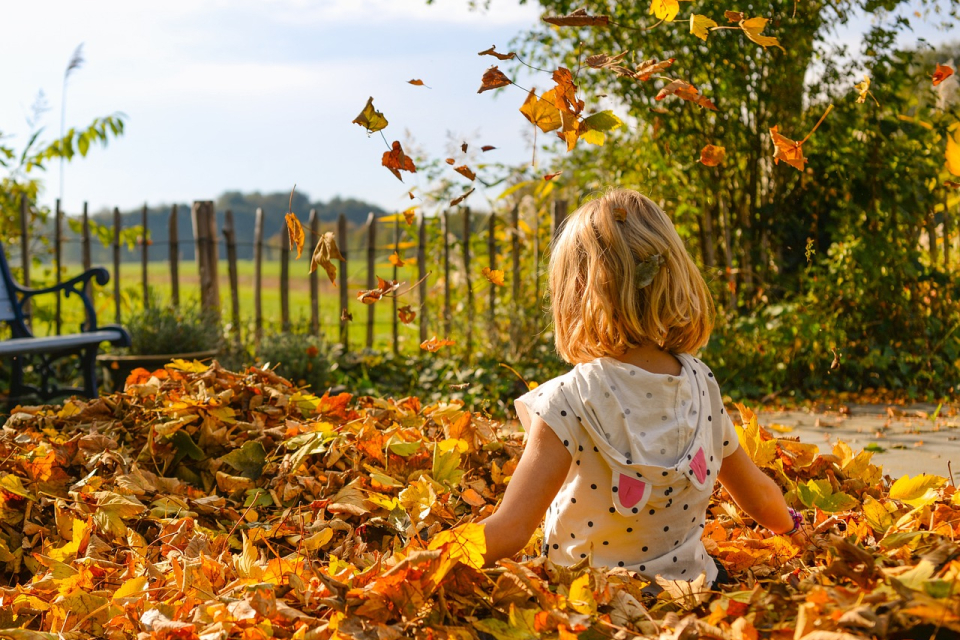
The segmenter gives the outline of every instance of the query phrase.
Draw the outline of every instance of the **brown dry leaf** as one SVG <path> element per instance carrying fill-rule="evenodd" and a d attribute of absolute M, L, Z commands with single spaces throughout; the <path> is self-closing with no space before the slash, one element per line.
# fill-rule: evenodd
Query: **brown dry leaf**
<path fill-rule="evenodd" d="M 563 173 L 561 170 L 557 172 L 543 175 L 543 180 L 545 181 L 549 181 L 554 179 Z"/>
<path fill-rule="evenodd" d="M 721 146 L 716 146 L 708 143 L 701 151 L 701 156 L 699 161 L 706 166 L 714 167 L 722 163 L 725 158 L 725 148 Z"/>
<path fill-rule="evenodd" d="M 353 321 L 353 314 L 345 308 L 341 310 L 341 323 L 344 323 Z"/>
<path fill-rule="evenodd" d="M 369 134 L 383 129 L 388 125 L 388 121 L 384 116 L 382 112 L 376 110 L 373 105 L 371 96 L 361 112 L 352 122 L 364 127 Z"/>
<path fill-rule="evenodd" d="M 489 267 L 484 267 L 481 272 L 484 277 L 493 284 L 499 286 L 504 286 L 504 282 L 505 272 L 502 270 L 493 270 Z"/>
<path fill-rule="evenodd" d="M 408 325 L 413 322 L 416 317 L 417 312 L 412 309 L 410 305 L 406 305 L 398 308 L 398 318 L 401 323 Z"/>
<path fill-rule="evenodd" d="M 396 250 L 388 257 L 388 261 L 394 266 L 398 267 L 404 267 L 405 263 Z"/>
<path fill-rule="evenodd" d="M 362 290 L 357 293 L 357 299 L 364 304 L 372 304 L 380 300 L 384 296 L 396 291 L 399 287 L 399 281 L 389 281 L 377 276 L 378 284 L 377 288 L 369 290 Z"/>
<path fill-rule="evenodd" d="M 798 142 L 785 137 L 778 132 L 778 126 L 774 126 L 770 130 L 771 137 L 775 146 L 775 151 L 774 156 L 775 164 L 782 161 L 802 171 L 807 160 L 803 155 L 802 148 L 802 142 Z"/>
<path fill-rule="evenodd" d="M 286 214 L 285 217 L 289 240 L 292 247 L 296 247 L 297 251 L 297 259 L 301 258 L 303 246 L 305 241 L 305 234 L 302 226 L 296 215 L 291 211 Z"/>
<path fill-rule="evenodd" d="M 954 74 L 954 69 L 949 66 L 937 63 L 935 71 L 932 77 L 932 82 L 933 86 L 937 86 L 950 76 Z"/>
<path fill-rule="evenodd" d="M 632 76 L 641 81 L 647 81 L 656 74 L 658 74 L 672 65 L 675 60 L 674 57 L 660 62 L 656 59 L 645 60 L 640 65 Z"/>
<path fill-rule="evenodd" d="M 943 182 L 944 186 L 945 186 L 952 189 L 960 189 L 960 183 L 951 180 L 947 180 Z"/>
<path fill-rule="evenodd" d="M 670 95 L 676 95 L 686 101 L 690 101 L 704 108 L 711 110 L 716 111 L 717 109 L 713 102 L 701 95 L 696 87 L 682 80 L 677 79 L 672 81 L 662 88 L 655 98 L 658 102 Z"/>
<path fill-rule="evenodd" d="M 452 166 L 453 165 L 457 162 L 456 161 L 454 158 L 446 158 L 445 161 L 447 164 Z"/>
<path fill-rule="evenodd" d="M 461 145 L 461 149 L 462 153 L 467 153 L 468 148 L 468 144 L 465 142 L 464 141 Z"/>
<path fill-rule="evenodd" d="M 584 107 L 584 100 L 577 100 L 576 93 L 577 89 L 572 73 L 563 66 L 553 72 L 553 80 L 557 83 L 553 91 L 555 104 L 560 111 L 575 115 L 579 115 L 582 111 Z"/>
<path fill-rule="evenodd" d="M 468 179 L 472 181 L 476 179 L 476 175 L 469 167 L 465 165 L 454 167 L 454 171 L 462 175 Z"/>
<path fill-rule="evenodd" d="M 439 339 L 435 336 L 421 343 L 420 348 L 430 352 L 435 352 L 445 346 L 451 346 L 456 344 L 454 340 Z"/>
<path fill-rule="evenodd" d="M 312 273 L 316 270 L 317 266 L 323 267 L 333 285 L 337 287 L 336 278 L 336 268 L 331 261 L 336 260 L 345 261 L 337 245 L 336 238 L 333 232 L 326 232 L 320 236 L 313 253 L 309 272 Z"/>
<path fill-rule="evenodd" d="M 744 20 L 745 16 L 742 12 L 738 12 L 726 10 L 724 13 L 725 18 L 732 23 L 738 23 Z"/>
<path fill-rule="evenodd" d="M 413 206 L 403 211 L 402 214 L 404 217 L 406 224 L 411 225 L 415 222 L 416 209 L 419 207 Z"/>
<path fill-rule="evenodd" d="M 740 28 L 746 35 L 748 39 L 765 48 L 775 46 L 785 53 L 785 49 L 780 45 L 776 37 L 761 35 L 769 20 L 761 17 L 755 17 L 750 19 L 742 20 L 739 24 Z"/>
<path fill-rule="evenodd" d="M 560 112 L 555 105 L 554 94 L 552 90 L 538 98 L 533 88 L 520 108 L 521 113 L 533 124 L 545 133 L 560 128 L 562 122 Z"/>
<path fill-rule="evenodd" d="M 508 86 L 512 83 L 509 78 L 499 70 L 497 66 L 491 66 L 484 74 L 482 78 L 482 84 L 477 93 L 481 93 L 485 91 Z"/>
<path fill-rule="evenodd" d="M 462 202 L 474 192 L 475 188 L 471 188 L 460 196 L 451 201 L 450 206 L 457 206 Z"/>
<path fill-rule="evenodd" d="M 630 52 L 626 51 L 613 57 L 606 54 L 598 54 L 590 56 L 585 59 L 586 64 L 592 68 L 603 69 L 608 69 L 615 72 L 619 76 L 632 76 L 633 72 L 621 64 L 623 60 Z"/>
<path fill-rule="evenodd" d="M 494 146 L 489 145 L 485 145 L 481 147 L 481 152 L 485 152 L 496 149 L 496 147 Z"/>
<path fill-rule="evenodd" d="M 516 55 L 513 51 L 505 54 L 495 51 L 495 45 L 493 45 L 488 49 L 480 52 L 477 54 L 481 56 L 488 55 L 492 56 L 502 61 L 513 59 Z"/>
<path fill-rule="evenodd" d="M 424 82 L 420 79 L 413 79 L 408 81 L 409 84 L 416 86 L 425 86 Z"/>
<path fill-rule="evenodd" d="M 387 168 L 402 182 L 403 180 L 399 172 L 404 170 L 415 174 L 416 168 L 412 159 L 404 153 L 399 141 L 393 141 L 391 150 L 383 154 L 382 161 L 382 165 Z"/>
<path fill-rule="evenodd" d="M 604 15 L 592 16 L 587 13 L 586 9 L 581 8 L 567 15 L 561 16 L 545 16 L 541 18 L 546 23 L 558 26 L 573 26 L 577 27 L 586 26 L 607 26 L 609 23 L 609 16 Z"/>

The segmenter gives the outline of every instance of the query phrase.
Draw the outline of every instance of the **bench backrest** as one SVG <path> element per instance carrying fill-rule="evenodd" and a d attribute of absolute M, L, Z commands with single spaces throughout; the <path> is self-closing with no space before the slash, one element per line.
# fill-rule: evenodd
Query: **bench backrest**
<path fill-rule="evenodd" d="M 0 321 L 9 323 L 14 331 L 14 337 L 20 337 L 24 335 L 30 335 L 28 329 L 24 326 L 19 301 L 16 296 L 16 286 L 12 278 L 4 247 L 0 243 Z"/>
<path fill-rule="evenodd" d="M 16 314 L 14 308 L 14 303 L 12 299 L 12 293 L 9 288 L 5 278 L 0 277 L 0 321 L 12 321 L 16 320 Z"/>

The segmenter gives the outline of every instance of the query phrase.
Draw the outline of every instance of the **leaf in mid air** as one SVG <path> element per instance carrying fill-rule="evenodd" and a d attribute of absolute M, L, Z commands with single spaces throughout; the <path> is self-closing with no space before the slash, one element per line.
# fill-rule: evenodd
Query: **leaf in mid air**
<path fill-rule="evenodd" d="M 559 67 L 553 74 L 553 80 L 557 83 L 553 91 L 555 105 L 560 111 L 578 115 L 583 111 L 585 101 L 577 99 L 576 95 L 577 87 L 574 81 L 573 74 L 567 69 L 563 67 Z"/>
<path fill-rule="evenodd" d="M 586 142 L 600 146 L 604 145 L 605 137 L 605 132 L 621 127 L 623 123 L 610 109 L 593 114 L 586 118 L 580 123 L 579 134 L 582 139 Z"/>
<path fill-rule="evenodd" d="M 561 172 L 563 171 L 559 171 L 554 173 L 544 175 L 543 178 L 544 181 L 549 181 L 554 179 L 563 173 Z"/>
<path fill-rule="evenodd" d="M 802 146 L 802 142 L 798 142 L 785 137 L 778 132 L 778 126 L 774 126 L 770 130 L 771 137 L 775 146 L 774 160 L 776 165 L 779 161 L 783 161 L 801 171 L 802 171 L 807 160 L 803 155 Z"/>
<path fill-rule="evenodd" d="M 499 70 L 497 66 L 491 66 L 484 74 L 482 78 L 482 84 L 477 93 L 481 93 L 488 90 L 504 87 L 512 84 L 509 78 Z"/>
<path fill-rule="evenodd" d="M 369 290 L 360 290 L 357 295 L 358 300 L 364 304 L 372 304 L 382 299 L 382 297 L 395 291 L 399 288 L 399 281 L 387 281 L 377 275 L 378 284 L 377 288 Z"/>
<path fill-rule="evenodd" d="M 547 92 L 541 98 L 536 96 L 535 90 L 531 90 L 522 106 L 520 108 L 520 112 L 533 124 L 545 133 L 560 128 L 562 122 L 559 110 L 555 105 L 553 97 L 553 91 Z"/>
<path fill-rule="evenodd" d="M 384 116 L 382 112 L 376 110 L 373 105 L 371 96 L 361 112 L 352 122 L 364 127 L 369 134 L 383 129 L 388 125 L 388 121 Z"/>
<path fill-rule="evenodd" d="M 706 166 L 714 167 L 722 163 L 725 158 L 725 147 L 708 144 L 702 149 L 699 161 Z"/>
<path fill-rule="evenodd" d="M 856 101 L 858 103 L 864 103 L 869 92 L 870 84 L 870 79 L 868 75 L 864 74 L 864 81 L 855 85 L 855 89 L 858 91 L 859 95 Z"/>
<path fill-rule="evenodd" d="M 451 346 L 455 344 L 455 341 L 443 339 L 439 339 L 435 336 L 421 343 L 420 348 L 430 352 L 435 352 L 445 346 Z"/>
<path fill-rule="evenodd" d="M 390 263 L 394 266 L 398 267 L 402 267 L 406 264 L 399 255 L 397 251 L 396 251 L 390 255 L 388 259 Z"/>
<path fill-rule="evenodd" d="M 630 53 L 626 51 L 613 57 L 606 54 L 598 54 L 590 56 L 585 59 L 586 64 L 592 68 L 603 69 L 610 69 L 615 71 L 620 75 L 631 75 L 630 70 L 622 66 L 623 59 Z"/>
<path fill-rule="evenodd" d="M 672 65 L 675 60 L 674 58 L 670 58 L 661 62 L 656 59 L 644 60 L 633 75 L 633 77 L 641 81 L 646 81 L 655 75 L 659 73 Z"/>
<path fill-rule="evenodd" d="M 417 312 L 413 310 L 410 305 L 407 305 L 402 307 L 398 308 L 398 317 L 401 323 L 405 324 L 409 324 L 413 322 L 416 317 Z"/>
<path fill-rule="evenodd" d="M 766 36 L 760 35 L 768 22 L 768 18 L 756 17 L 746 20 L 742 20 L 739 24 L 740 27 L 746 35 L 748 39 L 765 48 L 771 46 L 775 46 L 785 53 L 785 49 L 780 45 L 776 37 Z"/>
<path fill-rule="evenodd" d="M 404 217 L 406 224 L 412 225 L 415 219 L 416 211 L 417 206 L 413 206 L 403 211 L 402 214 Z"/>
<path fill-rule="evenodd" d="M 947 134 L 947 139 L 945 155 L 946 163 L 946 168 L 953 176 L 960 176 L 960 129 L 956 129 L 952 134 Z"/>
<path fill-rule="evenodd" d="M 469 167 L 465 165 L 454 167 L 454 171 L 462 175 L 468 179 L 472 181 L 476 179 L 476 175 Z"/>
<path fill-rule="evenodd" d="M 297 251 L 297 258 L 300 259 L 305 240 L 305 234 L 302 226 L 296 215 L 291 211 L 286 214 L 285 218 L 289 237 L 290 245 L 296 247 Z"/>
<path fill-rule="evenodd" d="M 422 80 L 420 79 L 413 79 L 408 81 L 408 85 L 409 84 L 416 86 L 426 86 Z"/>
<path fill-rule="evenodd" d="M 545 16 L 541 19 L 546 23 L 558 26 L 607 26 L 609 23 L 609 16 L 604 15 L 592 16 L 587 13 L 586 9 L 581 8 L 567 15 L 559 16 Z"/>
<path fill-rule="evenodd" d="M 954 74 L 954 70 L 951 66 L 938 64 L 937 62 L 935 71 L 932 77 L 932 82 L 933 86 L 937 86 L 943 82 L 947 78 Z"/>
<path fill-rule="evenodd" d="M 704 108 L 715 111 L 718 109 L 713 102 L 699 93 L 698 89 L 689 83 L 682 80 L 674 80 L 661 89 L 655 98 L 658 101 L 662 100 L 670 95 L 676 95 L 684 100 L 692 102 Z"/>
<path fill-rule="evenodd" d="M 481 147 L 481 152 L 485 152 L 496 149 L 496 147 L 494 146 L 489 145 L 485 145 Z"/>
<path fill-rule="evenodd" d="M 400 170 L 416 173 L 416 168 L 412 159 L 404 153 L 399 141 L 393 141 L 391 150 L 383 154 L 382 161 L 382 165 L 387 168 L 402 182 L 402 178 L 399 172 Z"/>
<path fill-rule="evenodd" d="M 345 259 L 340 252 L 333 232 L 325 232 L 319 239 L 313 253 L 309 272 L 312 273 L 316 270 L 317 266 L 323 267 L 327 274 L 332 284 L 336 287 L 336 268 L 332 262 L 334 259 L 344 261 Z"/>
<path fill-rule="evenodd" d="M 679 11 L 679 0 L 652 0 L 649 13 L 654 14 L 657 19 L 662 21 L 671 22 L 675 19 Z"/>
<path fill-rule="evenodd" d="M 493 270 L 489 267 L 484 267 L 481 272 L 484 277 L 493 284 L 499 286 L 504 286 L 504 282 L 505 272 L 502 270 Z"/>
<path fill-rule="evenodd" d="M 690 20 L 690 33 L 694 35 L 702 40 L 706 41 L 710 29 L 718 26 L 717 22 L 704 15 L 692 14 Z"/>
<path fill-rule="evenodd" d="M 460 196 L 451 201 L 450 206 L 457 206 L 473 193 L 475 189 L 471 188 Z"/>
<path fill-rule="evenodd" d="M 477 54 L 481 56 L 486 55 L 492 56 L 502 61 L 513 59 L 517 55 L 513 52 L 506 53 L 506 54 L 495 51 L 495 45 L 493 45 L 486 50 L 480 52 Z"/>

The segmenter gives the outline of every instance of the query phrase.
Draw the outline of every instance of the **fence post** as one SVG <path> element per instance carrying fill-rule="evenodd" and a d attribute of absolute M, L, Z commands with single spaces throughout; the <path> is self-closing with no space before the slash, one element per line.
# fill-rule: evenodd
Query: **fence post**
<path fill-rule="evenodd" d="M 346 216 L 341 213 L 338 218 L 337 229 L 337 242 L 343 259 L 339 275 L 340 285 L 340 341 L 343 346 L 344 353 L 348 351 L 349 328 L 348 295 L 347 291 L 348 283 L 347 271 L 348 263 L 348 248 L 347 225 Z"/>
<path fill-rule="evenodd" d="M 392 313 L 392 330 L 393 350 L 394 354 L 399 354 L 399 346 L 398 339 L 399 335 L 398 324 L 398 301 L 395 295 L 392 298 L 393 315 Z M 400 231 L 399 219 L 401 214 L 397 214 L 394 218 L 394 244 L 395 250 L 399 257 Z M 397 282 L 399 278 L 398 267 L 395 263 L 393 271 L 393 280 Z"/>
<path fill-rule="evenodd" d="M 368 214 L 367 225 L 367 289 L 374 289 L 376 285 L 375 267 L 376 253 L 376 216 L 372 212 Z M 366 345 L 369 348 L 373 347 L 375 323 L 375 304 L 369 304 L 367 308 Z"/>
<path fill-rule="evenodd" d="M 169 222 L 169 259 L 171 279 L 171 289 L 172 303 L 174 307 L 179 307 L 179 251 L 178 228 L 178 206 L 173 204 Z"/>
<path fill-rule="evenodd" d="M 497 246 L 495 234 L 496 218 L 495 213 L 491 211 L 488 221 L 488 251 L 489 267 L 491 271 L 497 269 Z M 495 314 L 497 291 L 498 286 L 491 283 L 489 290 L 489 307 L 488 314 L 491 331 L 495 332 L 496 326 L 496 321 Z"/>
<path fill-rule="evenodd" d="M 201 306 L 214 312 L 219 316 L 220 310 L 218 274 L 218 252 L 214 205 L 213 201 L 194 201 L 192 209 L 192 220 L 197 252 L 197 262 L 199 271 L 201 292 Z"/>
<path fill-rule="evenodd" d="M 511 213 L 511 251 L 512 291 L 513 311 L 511 315 L 511 336 L 515 342 L 518 338 L 521 283 L 520 252 L 519 207 L 519 202 L 514 204 Z"/>
<path fill-rule="evenodd" d="M 56 201 L 54 228 L 54 257 L 55 279 L 56 285 L 60 285 L 62 280 L 62 211 L 59 197 Z M 60 335 L 62 331 L 62 298 L 61 293 L 58 289 L 56 293 L 55 328 L 56 335 Z"/>
<path fill-rule="evenodd" d="M 466 352 L 466 358 L 469 362 L 472 354 L 472 347 L 474 316 L 474 296 L 472 288 L 470 238 L 471 240 L 471 212 L 469 207 L 463 207 L 463 245 L 464 273 L 467 297 L 466 302 L 466 317 L 467 315 L 465 344 Z"/>
<path fill-rule="evenodd" d="M 228 209 L 225 213 L 225 221 L 223 229 L 223 233 L 225 240 L 228 264 L 228 271 L 231 293 L 231 303 L 233 332 L 237 342 L 241 343 L 240 311 L 236 243 L 236 234 L 233 213 Z"/>
<path fill-rule="evenodd" d="M 428 339 L 427 311 L 426 256 L 426 217 L 421 213 L 419 224 L 418 235 L 418 250 L 417 259 L 418 265 L 419 299 L 419 306 L 420 320 L 419 324 L 420 338 L 421 343 Z"/>
<path fill-rule="evenodd" d="M 262 274 L 263 240 L 264 216 L 262 208 L 257 208 L 255 218 L 254 241 L 254 303 L 255 325 L 255 345 L 259 347 L 262 337 L 263 322 L 262 311 Z"/>
<path fill-rule="evenodd" d="M 150 304 L 150 300 L 148 284 L 148 247 L 149 239 L 148 216 L 148 208 L 146 202 L 143 206 L 141 220 L 142 227 L 141 244 L 141 280 L 143 295 L 143 304 L 144 308 L 148 308 Z"/>
<path fill-rule="evenodd" d="M 88 207 L 88 203 L 84 201 L 82 212 L 81 239 L 81 251 L 82 267 L 84 272 L 90 270 L 92 265 L 91 252 L 91 244 L 89 220 Z M 92 299 L 93 292 L 91 282 L 89 281 L 85 284 L 84 293 Z"/>
<path fill-rule="evenodd" d="M 311 303 L 311 331 L 312 335 L 318 336 L 320 332 L 319 305 L 319 272 L 315 269 L 309 276 Z M 310 241 L 306 243 L 309 252 L 319 237 L 319 218 L 316 209 L 311 209 L 309 219 L 310 237 Z"/>
<path fill-rule="evenodd" d="M 115 207 L 113 213 L 114 230 L 113 231 L 113 264 L 115 319 L 117 324 L 121 324 L 121 289 L 120 284 L 121 280 L 120 267 L 121 258 L 120 249 L 121 217 L 119 209 Z"/>
<path fill-rule="evenodd" d="M 450 271 L 449 221 L 449 212 L 444 209 L 442 221 L 443 252 L 444 262 L 444 299 L 443 316 L 444 338 L 449 339 L 451 328 L 451 294 Z"/>
<path fill-rule="evenodd" d="M 281 231 L 280 271 L 280 292 L 281 314 L 281 329 L 284 333 L 289 332 L 290 328 L 289 286 L 289 270 L 290 240 L 289 233 L 285 223 Z"/>

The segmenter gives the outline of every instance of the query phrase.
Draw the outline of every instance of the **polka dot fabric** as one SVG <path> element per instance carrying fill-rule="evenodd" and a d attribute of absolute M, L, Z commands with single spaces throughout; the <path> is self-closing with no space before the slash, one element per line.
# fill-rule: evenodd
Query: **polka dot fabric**
<path fill-rule="evenodd" d="M 558 564 L 573 564 L 589 556 L 595 565 L 628 567 L 652 579 L 657 574 L 669 579 L 694 579 L 703 573 L 713 582 L 718 570 L 700 542 L 708 503 L 723 459 L 739 446 L 733 424 L 724 410 L 720 390 L 710 369 L 692 355 L 677 355 L 683 368 L 679 376 L 655 374 L 612 358 L 601 358 L 574 367 L 570 372 L 542 384 L 516 400 L 517 413 L 526 429 L 537 415 L 557 434 L 573 459 L 567 478 L 547 513 L 544 526 L 544 552 Z"/>

